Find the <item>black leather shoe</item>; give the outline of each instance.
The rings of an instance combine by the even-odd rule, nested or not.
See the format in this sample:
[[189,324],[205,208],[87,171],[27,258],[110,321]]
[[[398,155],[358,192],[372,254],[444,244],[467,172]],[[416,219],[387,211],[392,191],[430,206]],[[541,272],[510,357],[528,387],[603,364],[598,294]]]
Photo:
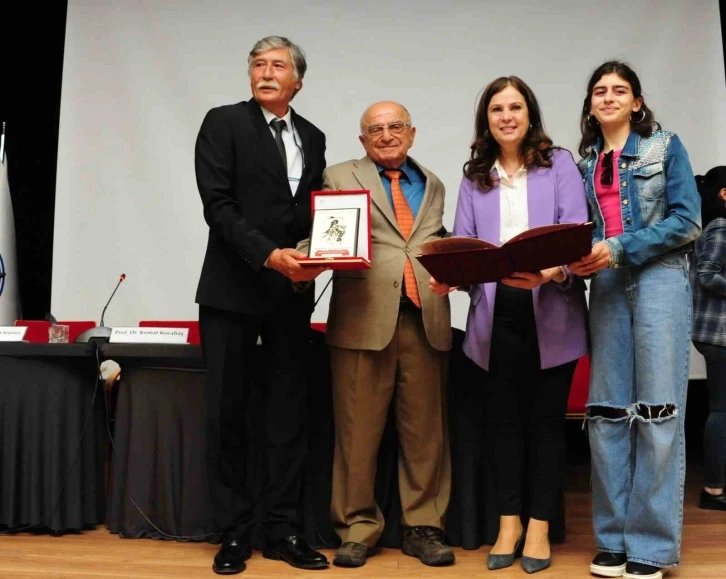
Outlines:
[[726,511],[726,492],[719,495],[713,495],[703,490],[702,490],[699,503],[699,508],[710,510],[719,510]]
[[658,567],[640,563],[628,561],[626,565],[624,576],[623,574],[624,579],[662,579],[663,575],[663,570]]
[[251,555],[251,550],[248,542],[233,537],[223,539],[222,545],[214,559],[213,567],[213,571],[218,574],[237,574],[243,572],[246,568],[245,560],[249,559]]
[[619,577],[623,576],[626,567],[627,557],[625,553],[599,552],[593,560],[590,566],[590,572],[594,575],[604,577]]
[[282,560],[294,567],[304,569],[323,569],[328,567],[328,561],[326,557],[320,553],[312,549],[303,538],[295,535],[292,535],[281,539],[273,541],[267,543],[263,552],[263,557],[275,560]]

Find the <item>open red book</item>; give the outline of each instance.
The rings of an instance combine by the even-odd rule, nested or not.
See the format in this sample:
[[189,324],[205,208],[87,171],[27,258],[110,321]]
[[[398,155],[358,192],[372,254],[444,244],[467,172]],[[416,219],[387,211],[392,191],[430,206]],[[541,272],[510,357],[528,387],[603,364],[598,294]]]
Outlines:
[[435,240],[420,245],[421,255],[415,256],[436,280],[452,286],[462,286],[499,281],[515,272],[535,272],[548,268],[571,263],[590,253],[592,242],[592,222],[578,224],[566,223],[535,227],[516,236],[500,246],[475,238],[465,237],[452,237]]

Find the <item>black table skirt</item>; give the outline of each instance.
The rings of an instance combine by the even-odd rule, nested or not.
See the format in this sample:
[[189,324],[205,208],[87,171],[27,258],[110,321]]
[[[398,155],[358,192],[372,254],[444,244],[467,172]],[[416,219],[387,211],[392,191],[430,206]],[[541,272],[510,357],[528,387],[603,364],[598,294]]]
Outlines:
[[[116,408],[108,498],[107,526],[111,532],[132,538],[144,537],[201,540],[209,538],[215,531],[209,518],[207,485],[204,476],[204,426],[205,416],[204,375],[202,371],[172,369],[136,368],[123,362],[123,382],[119,390]],[[163,531],[174,536],[165,537]]]
[[96,383],[95,358],[87,346],[18,344],[3,344],[0,348],[0,530],[30,526],[55,533],[81,530],[105,521],[105,506],[103,454],[103,440],[105,425],[103,388]]
[[[107,525],[111,531],[124,537],[215,541],[219,538],[209,519],[208,494],[204,471],[204,372],[184,368],[202,366],[199,348],[186,347],[156,350],[154,346],[134,348],[109,345],[102,348],[103,355],[118,360],[123,370],[118,396],[108,503]],[[498,519],[493,502],[493,481],[487,441],[483,433],[484,403],[481,386],[484,375],[460,350],[464,332],[456,331],[452,354],[449,404],[453,475],[453,488],[447,524],[447,537],[451,544],[471,550],[494,542],[498,531]],[[334,439],[331,390],[327,351],[322,334],[311,332],[309,455],[305,476],[303,503],[305,535],[316,547],[333,547],[339,544],[329,517]],[[401,547],[400,515],[401,511],[397,475],[397,443],[394,419],[389,418],[380,449],[375,494],[387,522],[380,544],[387,547]],[[258,497],[264,484],[264,464],[261,413],[251,413],[249,424],[251,444],[247,458],[248,486]],[[556,543],[564,540],[564,501],[560,500],[559,516],[551,526],[551,540]],[[253,389],[251,408],[260,407],[264,389]],[[253,536],[253,546],[261,547],[262,535],[259,527]]]

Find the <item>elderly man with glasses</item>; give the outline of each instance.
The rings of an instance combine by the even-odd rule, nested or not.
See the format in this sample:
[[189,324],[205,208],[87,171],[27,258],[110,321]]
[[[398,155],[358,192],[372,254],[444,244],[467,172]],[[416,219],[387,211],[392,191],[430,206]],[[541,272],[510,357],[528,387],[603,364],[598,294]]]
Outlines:
[[[429,276],[415,258],[420,244],[443,236],[444,190],[442,181],[407,155],[416,133],[407,110],[400,103],[382,102],[370,106],[362,116],[360,141],[367,154],[364,158],[329,167],[324,173],[324,189],[371,191],[372,268],[366,271],[335,271],[327,330],[330,352],[336,429],[331,512],[335,528],[342,541],[333,563],[339,566],[363,566],[377,543],[384,528],[384,518],[374,498],[377,455],[390,404],[394,404],[399,443],[399,485],[402,505],[403,553],[417,557],[426,565],[442,565],[454,563],[454,551],[443,542],[443,526],[450,495],[450,465],[445,407],[448,360],[451,338],[449,299],[430,292],[428,285]],[[297,247],[306,250],[307,241]]]

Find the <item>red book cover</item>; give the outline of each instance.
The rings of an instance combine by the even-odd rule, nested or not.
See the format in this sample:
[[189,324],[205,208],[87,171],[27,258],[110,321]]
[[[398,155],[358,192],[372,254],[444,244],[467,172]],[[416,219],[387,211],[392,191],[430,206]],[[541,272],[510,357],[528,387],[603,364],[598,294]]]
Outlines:
[[460,237],[450,237],[421,244],[421,255],[415,256],[436,280],[452,286],[461,286],[499,281],[515,272],[535,272],[547,268],[569,264],[590,253],[592,242],[592,222],[578,224],[567,223],[536,227],[519,234],[500,246],[476,238]]

